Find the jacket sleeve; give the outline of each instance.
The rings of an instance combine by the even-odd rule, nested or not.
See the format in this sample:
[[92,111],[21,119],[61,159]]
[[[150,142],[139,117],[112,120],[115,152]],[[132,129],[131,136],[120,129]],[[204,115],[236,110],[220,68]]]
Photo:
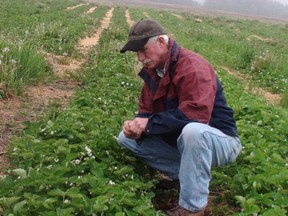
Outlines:
[[157,134],[180,133],[184,126],[190,122],[194,121],[198,121],[196,120],[189,119],[178,109],[174,109],[176,110],[171,110],[163,112],[156,113],[149,116],[148,124],[147,125],[145,131],[146,134]]

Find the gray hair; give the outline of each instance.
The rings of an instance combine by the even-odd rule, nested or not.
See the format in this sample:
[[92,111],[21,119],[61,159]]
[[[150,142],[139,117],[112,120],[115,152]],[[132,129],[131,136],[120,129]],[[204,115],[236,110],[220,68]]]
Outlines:
[[169,42],[169,38],[168,35],[164,34],[166,35],[160,35],[153,37],[149,38],[148,42],[146,43],[153,43],[157,41],[157,39],[161,37],[162,38],[163,38],[167,46]]

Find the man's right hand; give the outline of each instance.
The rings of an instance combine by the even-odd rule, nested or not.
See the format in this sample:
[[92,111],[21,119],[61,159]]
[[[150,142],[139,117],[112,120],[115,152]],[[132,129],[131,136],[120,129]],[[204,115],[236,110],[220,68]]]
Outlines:
[[136,139],[140,138],[143,132],[144,132],[148,122],[148,118],[143,118],[137,117],[133,120],[129,120],[124,122],[123,127],[123,131],[126,137],[132,139]]
[[126,120],[128,121],[125,121],[122,128],[123,132],[127,138],[134,139],[136,139],[137,135],[134,131],[133,128],[134,128],[133,123],[134,122],[130,120]]

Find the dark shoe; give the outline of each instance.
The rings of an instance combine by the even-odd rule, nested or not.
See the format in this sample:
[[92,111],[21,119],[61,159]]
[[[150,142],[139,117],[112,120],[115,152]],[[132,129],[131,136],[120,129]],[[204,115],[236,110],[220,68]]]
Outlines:
[[178,205],[178,206],[166,212],[166,216],[204,216],[204,209],[200,211],[196,212],[192,212]]
[[162,190],[162,192],[157,194],[151,199],[153,206],[155,210],[168,211],[168,210],[173,208],[178,205],[178,192],[176,196],[175,192],[173,193],[169,192],[171,191],[166,190]]
[[156,189],[165,189],[163,190],[175,189],[179,191],[180,189],[180,184],[179,180],[171,180],[167,179],[163,179],[159,181],[160,182],[156,184]]
[[212,216],[213,215],[213,211],[211,207],[207,206],[204,211],[204,216]]

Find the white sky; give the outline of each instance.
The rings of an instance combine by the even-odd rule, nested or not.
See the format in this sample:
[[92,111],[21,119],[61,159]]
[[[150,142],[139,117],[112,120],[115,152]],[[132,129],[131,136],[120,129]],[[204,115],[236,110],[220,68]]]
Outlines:
[[[288,0],[270,0],[273,1],[279,2],[285,5],[288,5]],[[193,0],[200,3],[202,3],[206,0]]]
[[273,0],[275,1],[283,3],[284,5],[288,5],[288,0]]

